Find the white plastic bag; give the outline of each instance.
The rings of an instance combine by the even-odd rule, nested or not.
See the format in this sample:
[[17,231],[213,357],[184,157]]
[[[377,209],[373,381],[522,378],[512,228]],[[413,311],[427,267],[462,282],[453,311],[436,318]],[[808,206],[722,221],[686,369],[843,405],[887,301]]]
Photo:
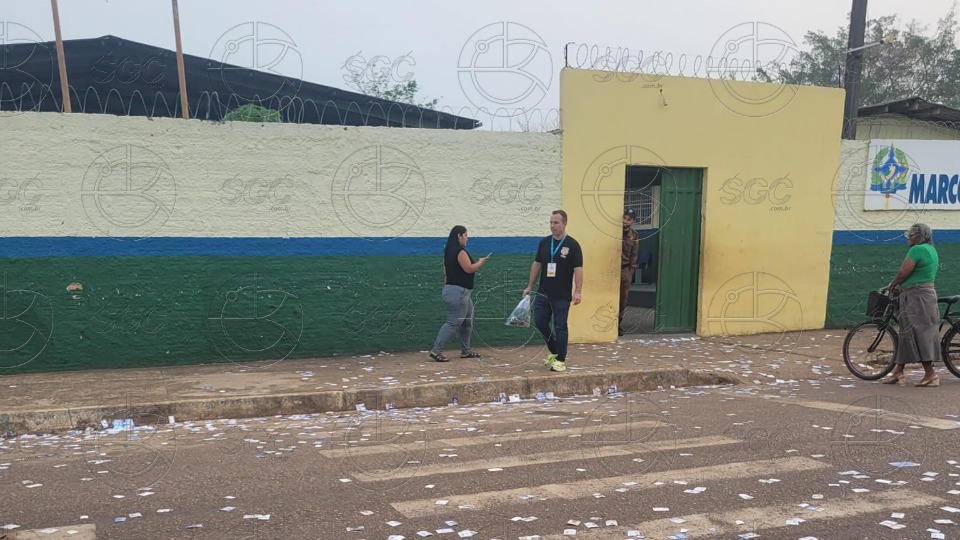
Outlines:
[[525,327],[529,327],[531,323],[530,314],[531,309],[529,295],[526,295],[519,303],[507,319],[505,326]]

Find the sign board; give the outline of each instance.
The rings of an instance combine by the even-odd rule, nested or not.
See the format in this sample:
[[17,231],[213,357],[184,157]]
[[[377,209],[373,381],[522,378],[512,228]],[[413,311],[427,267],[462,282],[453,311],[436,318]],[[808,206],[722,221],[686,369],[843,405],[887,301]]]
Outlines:
[[875,140],[870,141],[866,171],[866,193],[864,199],[864,210],[960,210],[960,141],[922,140]]

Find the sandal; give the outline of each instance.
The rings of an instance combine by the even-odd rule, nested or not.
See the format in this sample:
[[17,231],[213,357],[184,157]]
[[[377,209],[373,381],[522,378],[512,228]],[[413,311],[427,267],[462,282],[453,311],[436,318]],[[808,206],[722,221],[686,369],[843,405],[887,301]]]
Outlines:
[[925,377],[913,386],[920,387],[938,387],[940,380],[938,375],[934,375],[932,378],[928,379]]
[[880,382],[883,384],[897,384],[902,386],[905,385],[905,375],[901,372],[902,373],[892,375],[892,376]]
[[435,353],[431,352],[429,356],[430,356],[430,358],[438,362],[448,362],[449,360],[441,353]]
[[478,359],[482,359],[481,355],[472,351],[468,353],[460,355],[460,358],[465,359],[469,358]]

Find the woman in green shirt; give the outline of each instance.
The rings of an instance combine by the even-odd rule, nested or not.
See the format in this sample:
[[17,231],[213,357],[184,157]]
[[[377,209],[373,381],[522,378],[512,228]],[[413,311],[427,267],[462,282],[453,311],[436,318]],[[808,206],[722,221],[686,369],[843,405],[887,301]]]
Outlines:
[[934,283],[939,265],[938,255],[932,244],[932,232],[929,226],[919,223],[914,225],[905,233],[910,247],[895,277],[887,288],[891,290],[900,285],[898,320],[899,338],[895,370],[885,384],[905,384],[904,364],[920,362],[926,374],[916,386],[939,386],[939,378],[932,366],[932,362],[939,359],[940,345],[939,325],[940,315]]

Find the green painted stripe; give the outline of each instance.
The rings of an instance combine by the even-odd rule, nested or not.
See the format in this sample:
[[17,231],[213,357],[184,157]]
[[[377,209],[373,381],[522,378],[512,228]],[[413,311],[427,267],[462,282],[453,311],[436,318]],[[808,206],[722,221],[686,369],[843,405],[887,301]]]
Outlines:
[[[246,237],[232,238],[173,237],[129,238],[91,237],[0,237],[0,258],[72,257],[187,256],[201,257],[220,256],[231,257],[260,256],[286,257],[297,256],[361,256],[384,255],[426,255],[442,253],[447,237],[349,238],[299,238]],[[523,254],[535,252],[542,237],[474,237],[468,242],[471,253]]]
[[[0,314],[0,373],[102,368],[162,366],[215,362],[263,360],[406,351],[429,350],[447,313],[441,299],[442,273],[438,256],[373,256],[369,257],[158,257],[47,259],[0,259],[0,272],[3,302]],[[540,337],[531,329],[507,327],[503,323],[518,301],[528,275],[532,254],[495,256],[476,277],[476,318],[473,347],[512,348]],[[453,340],[445,349],[456,353],[459,345]],[[83,290],[67,291],[71,283],[81,284]]]
[[[856,245],[834,245],[831,254],[831,269],[827,303],[826,326],[830,328],[848,328],[866,319],[865,313],[867,297],[870,291],[887,285],[895,275],[906,253],[906,245],[876,244],[860,244]],[[960,244],[936,244],[941,264],[935,284],[938,295],[942,296],[960,294]]]
[[[882,243],[891,243],[901,246],[905,245],[904,230],[838,230],[833,232],[833,245],[848,245]],[[935,229],[933,233],[933,244],[960,243],[960,229]]]

